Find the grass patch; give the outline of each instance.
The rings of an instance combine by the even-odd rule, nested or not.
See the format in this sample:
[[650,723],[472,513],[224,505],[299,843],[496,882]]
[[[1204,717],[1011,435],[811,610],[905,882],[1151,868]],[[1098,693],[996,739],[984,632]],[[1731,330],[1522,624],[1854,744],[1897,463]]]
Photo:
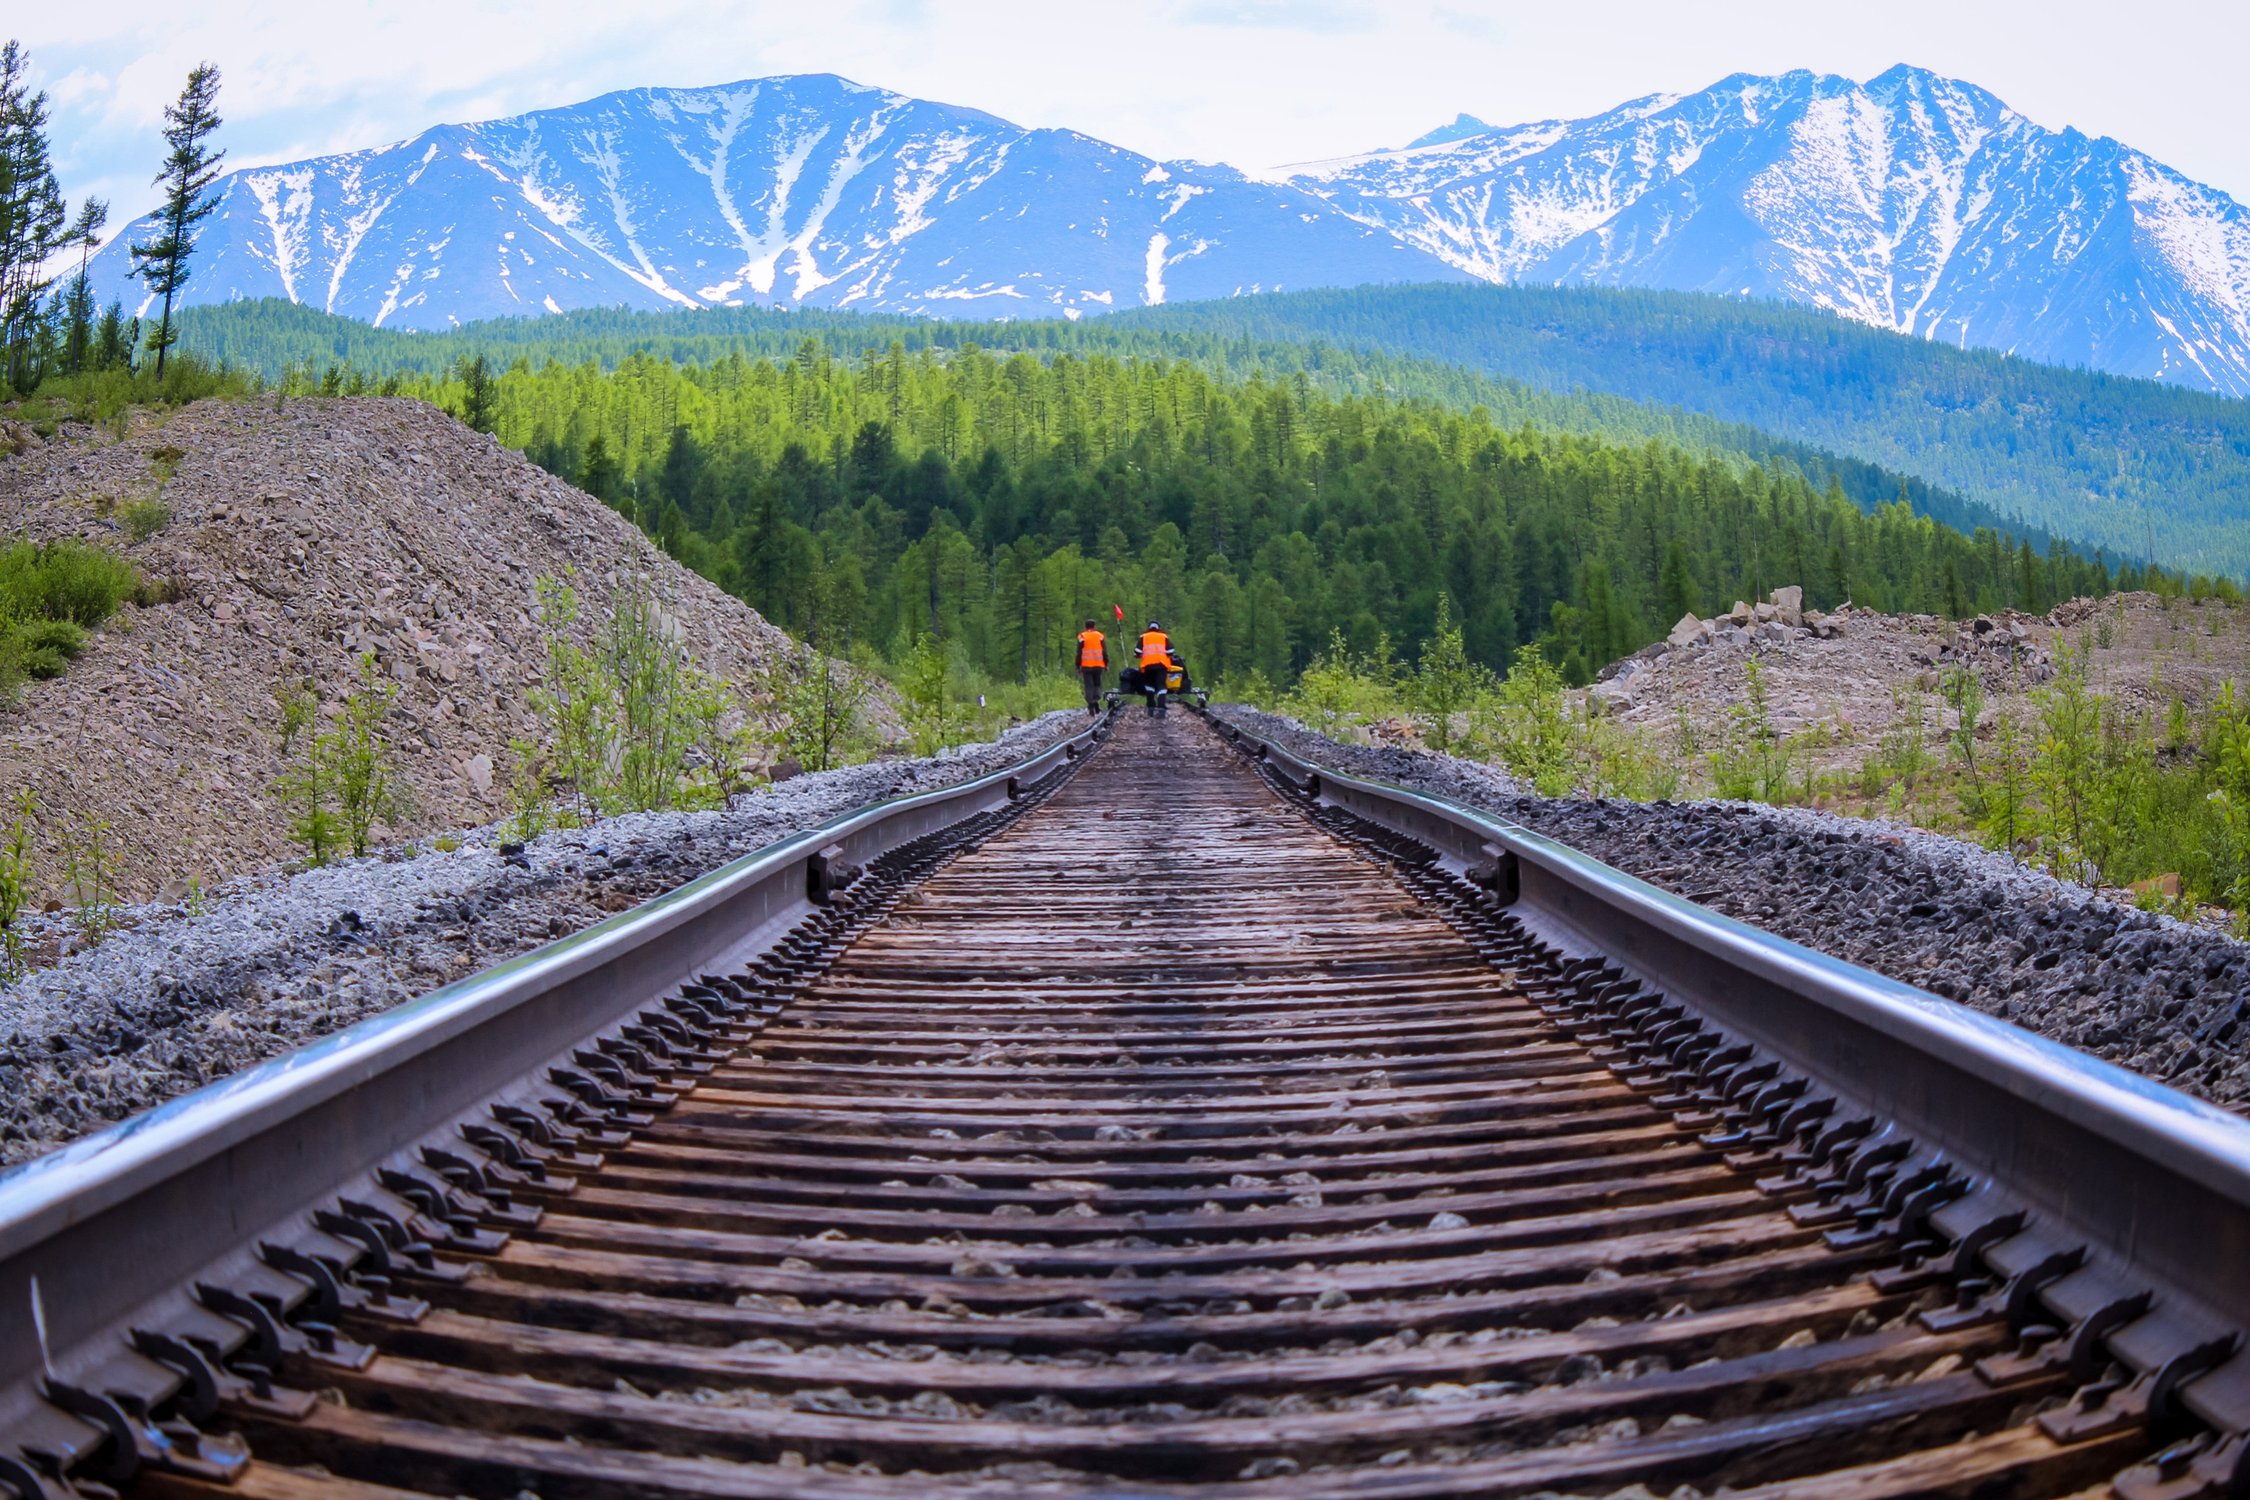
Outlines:
[[147,498],[128,503],[122,510],[121,518],[129,536],[134,543],[146,541],[164,529],[174,517],[170,507],[159,499]]
[[72,376],[55,377],[43,382],[20,415],[44,436],[52,436],[55,422],[63,418],[87,423],[114,424],[134,407],[176,407],[209,397],[240,399],[257,393],[261,386],[251,374],[175,353],[160,378],[149,367],[134,372],[118,368]]
[[103,548],[66,540],[42,544],[20,541],[0,549],[0,701],[10,700],[24,679],[58,676],[84,647],[91,633],[141,588],[140,576],[130,563]]

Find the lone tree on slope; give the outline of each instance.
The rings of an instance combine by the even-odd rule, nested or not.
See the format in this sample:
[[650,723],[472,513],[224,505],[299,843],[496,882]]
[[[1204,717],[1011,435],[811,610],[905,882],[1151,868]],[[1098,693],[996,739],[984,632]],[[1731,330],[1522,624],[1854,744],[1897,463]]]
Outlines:
[[162,377],[167,349],[179,339],[172,317],[175,295],[186,282],[194,228],[214,211],[218,200],[208,192],[219,172],[225,152],[207,147],[206,140],[222,123],[214,108],[221,76],[215,67],[205,62],[194,67],[178,100],[167,107],[165,137],[171,150],[155,182],[165,189],[166,198],[159,220],[159,237],[152,243],[130,247],[136,274],[162,303],[161,319],[151,341],[156,354],[156,374]]

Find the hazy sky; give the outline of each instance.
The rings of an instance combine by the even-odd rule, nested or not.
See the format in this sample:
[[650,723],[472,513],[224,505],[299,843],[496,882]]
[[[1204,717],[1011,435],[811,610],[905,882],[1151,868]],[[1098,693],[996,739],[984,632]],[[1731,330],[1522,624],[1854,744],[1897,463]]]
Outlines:
[[253,165],[400,139],[433,124],[566,104],[622,87],[719,83],[775,73],[824,71],[1036,125],[1075,128],[1156,157],[1214,159],[1254,168],[1399,144],[1465,111],[1497,124],[1590,114],[1645,93],[1692,91],[1730,73],[1806,67],[1864,78],[1902,60],[1979,83],[2042,124],[2113,136],[2250,201],[2250,3],[1888,0],[1849,6],[1816,0],[1545,0],[1537,5],[1409,0],[742,0],[611,0],[539,4],[453,0],[225,0],[210,6],[46,2],[17,5],[0,29],[24,42],[53,101],[57,165],[73,201],[92,191],[112,200],[112,230],[149,205],[163,107],[198,59],[219,65],[230,165]]

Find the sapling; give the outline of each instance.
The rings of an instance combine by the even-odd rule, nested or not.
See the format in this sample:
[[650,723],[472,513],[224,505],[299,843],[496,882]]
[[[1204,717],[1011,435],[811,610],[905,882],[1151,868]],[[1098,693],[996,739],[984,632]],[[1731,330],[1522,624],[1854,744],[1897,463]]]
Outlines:
[[30,903],[31,853],[37,807],[36,797],[28,787],[19,793],[5,840],[0,843],[0,980],[11,980],[22,973],[26,945],[17,922]]
[[121,863],[112,837],[112,825],[91,813],[80,813],[64,823],[61,849],[65,881],[75,908],[75,918],[83,936],[97,942],[115,926]]
[[318,738],[314,752],[328,757],[343,830],[354,856],[366,855],[372,829],[378,822],[395,821],[407,812],[407,803],[393,770],[391,749],[379,729],[399,688],[379,675],[373,650],[360,656],[358,685],[346,698],[335,725]]

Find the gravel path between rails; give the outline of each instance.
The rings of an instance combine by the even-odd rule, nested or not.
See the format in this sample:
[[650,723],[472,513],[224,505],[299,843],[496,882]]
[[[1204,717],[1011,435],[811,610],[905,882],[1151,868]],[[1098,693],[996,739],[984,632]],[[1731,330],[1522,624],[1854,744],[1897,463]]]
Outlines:
[[1499,814],[1723,914],[1942,995],[2239,1112],[2250,1110],[2250,945],[2122,904],[2038,873],[1975,845],[1897,824],[1743,803],[1653,803],[1537,797],[1496,768],[1429,752],[1339,744],[1289,719],[1229,705],[1214,711],[1302,756],[1342,771],[1445,796]]
[[458,850],[348,861],[312,871],[245,876],[218,891],[200,916],[167,905],[126,908],[126,930],[0,990],[0,1165],[23,1160],[624,910],[761,847],[871,801],[953,785],[1017,761],[1085,726],[1083,711],[1060,711],[1010,730],[993,743],[964,746],[927,759],[884,761],[802,776],[737,799],[729,811],[635,814],[541,837],[513,859],[500,853],[508,836],[498,824],[460,834]]

